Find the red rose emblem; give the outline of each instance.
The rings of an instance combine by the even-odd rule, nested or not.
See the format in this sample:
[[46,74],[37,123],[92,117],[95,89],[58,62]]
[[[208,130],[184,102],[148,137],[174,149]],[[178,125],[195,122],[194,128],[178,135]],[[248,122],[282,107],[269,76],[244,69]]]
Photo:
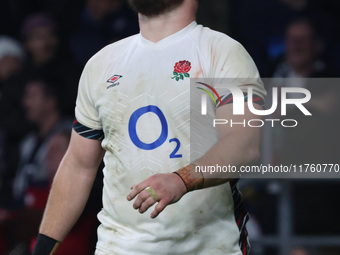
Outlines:
[[173,75],[175,75],[171,78],[177,80],[175,81],[184,80],[184,78],[190,78],[190,76],[189,72],[191,69],[191,62],[184,60],[176,63],[174,67]]
[[174,67],[174,71],[178,73],[188,73],[191,69],[191,63],[189,61],[183,60],[185,61],[180,61],[176,63]]

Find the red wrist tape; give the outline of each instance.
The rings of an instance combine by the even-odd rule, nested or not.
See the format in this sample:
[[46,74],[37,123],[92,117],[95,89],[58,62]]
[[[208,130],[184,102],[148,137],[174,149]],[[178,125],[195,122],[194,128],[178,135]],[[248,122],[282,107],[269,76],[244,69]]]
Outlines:
[[174,172],[176,174],[181,178],[185,185],[187,189],[187,192],[199,189],[202,189],[204,185],[204,177],[202,172],[197,172],[194,170],[195,166],[194,164],[190,164]]

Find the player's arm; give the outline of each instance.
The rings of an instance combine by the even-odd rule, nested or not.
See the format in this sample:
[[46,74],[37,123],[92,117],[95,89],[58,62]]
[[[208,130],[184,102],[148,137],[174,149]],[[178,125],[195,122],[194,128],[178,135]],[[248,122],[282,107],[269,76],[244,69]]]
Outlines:
[[[196,160],[194,164],[199,167],[204,166],[214,166],[218,165],[223,166],[229,165],[239,167],[243,165],[249,165],[256,162],[260,156],[259,147],[260,149],[261,127],[251,127],[246,124],[234,124],[233,126],[229,125],[216,125],[219,136],[219,141],[202,157]],[[225,105],[216,109],[216,119],[222,119],[233,120],[233,123],[248,123],[249,120],[254,119],[259,119],[260,117],[250,112],[246,102],[245,105],[245,115],[233,115],[233,108],[232,104]],[[212,174],[208,172],[200,173],[199,174],[193,169],[190,171],[200,177],[204,177],[204,182],[202,188],[214,186],[230,181],[232,179],[239,177],[237,174],[230,173],[218,172]],[[259,104],[254,104],[255,109],[264,109]]]
[[66,236],[76,222],[83,210],[87,201],[100,163],[103,157],[104,151],[101,146],[99,140],[93,140],[80,136],[73,129],[69,147],[61,163],[54,179],[49,197],[42,221],[39,231],[38,240],[33,253],[38,255],[49,254],[54,254],[49,251],[46,254],[46,248],[55,242],[57,244],[52,246],[52,249],[56,247],[58,242],[63,241]]
[[[176,202],[187,192],[218,185],[225,183],[236,177],[231,175],[223,174],[210,175],[209,173],[202,173],[193,171],[192,164],[179,170],[175,173],[154,175],[131,188],[132,190],[128,196],[128,200],[131,200],[138,196],[134,202],[133,207],[143,213],[150,207],[158,201],[158,203],[151,215],[152,218],[157,217],[160,212],[168,205]],[[193,163],[200,166],[218,165],[223,166],[227,165],[238,166],[250,164],[259,158],[259,148],[261,132],[261,128],[249,127],[241,125],[236,125],[232,127],[229,125],[220,125],[218,128],[219,141],[202,157]],[[245,106],[245,114],[241,116],[235,116],[232,112],[232,103],[218,108],[216,111],[216,118],[225,119],[233,119],[233,122],[243,122],[247,123],[249,119],[260,118],[252,113]],[[261,106],[254,104],[254,108],[261,109]],[[153,192],[144,189],[151,186]]]

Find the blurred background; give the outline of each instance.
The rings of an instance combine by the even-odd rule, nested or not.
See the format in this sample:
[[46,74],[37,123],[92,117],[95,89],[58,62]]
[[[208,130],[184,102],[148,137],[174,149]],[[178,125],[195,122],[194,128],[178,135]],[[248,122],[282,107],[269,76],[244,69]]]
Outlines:
[[[53,176],[69,142],[78,81],[81,71],[88,59],[105,45],[139,32],[137,17],[129,8],[124,0],[0,0],[0,223],[0,255],[28,255],[33,246]],[[243,44],[254,60],[263,78],[337,78],[340,73],[340,2],[336,0],[211,0],[201,2],[198,15],[198,22],[213,29],[226,33]],[[251,255],[340,255],[340,205],[337,201],[340,194],[340,181],[336,179],[242,179],[239,184],[251,217],[248,223],[248,230],[252,246]],[[312,119],[302,116],[297,109],[291,108],[286,115],[299,121],[298,127],[288,130],[279,126],[272,128],[264,128],[262,147],[262,163],[276,165],[292,163],[296,164],[313,163],[340,163],[340,146],[339,89],[337,83],[325,84],[301,83],[297,85],[309,89],[313,95],[308,107],[313,115]],[[102,172],[98,170],[98,175],[85,211],[57,254],[92,254],[96,240],[97,214],[101,207]],[[271,117],[279,119],[279,113],[274,113]],[[267,86],[269,94],[271,87]]]

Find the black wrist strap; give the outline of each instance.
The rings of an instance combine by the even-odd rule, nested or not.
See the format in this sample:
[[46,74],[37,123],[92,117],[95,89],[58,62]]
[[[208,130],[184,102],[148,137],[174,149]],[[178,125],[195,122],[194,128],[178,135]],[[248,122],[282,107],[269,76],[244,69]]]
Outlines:
[[62,243],[54,239],[43,234],[38,234],[37,241],[33,251],[32,255],[51,255],[55,254],[56,251],[61,244]]

